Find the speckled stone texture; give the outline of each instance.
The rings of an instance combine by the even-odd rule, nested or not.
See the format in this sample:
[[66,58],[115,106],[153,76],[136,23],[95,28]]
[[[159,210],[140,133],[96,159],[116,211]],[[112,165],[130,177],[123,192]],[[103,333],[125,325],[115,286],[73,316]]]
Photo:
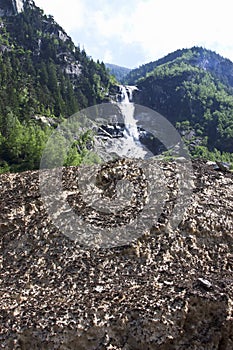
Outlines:
[[[214,350],[233,350],[233,278],[232,274],[233,256],[233,173],[214,170],[203,162],[193,162],[195,185],[191,204],[185,210],[183,219],[178,228],[174,230],[166,228],[171,202],[167,201],[166,205],[157,224],[147,233],[127,246],[105,249],[84,249],[59,232],[48,218],[40,197],[38,182],[38,172],[27,172],[20,174],[6,174],[0,176],[0,236],[1,240],[0,271],[0,349],[45,350],[90,350],[94,349],[139,350],[155,349],[164,350]],[[75,167],[64,170],[67,185],[75,181]],[[176,167],[172,162],[164,165],[164,169],[172,175]]]

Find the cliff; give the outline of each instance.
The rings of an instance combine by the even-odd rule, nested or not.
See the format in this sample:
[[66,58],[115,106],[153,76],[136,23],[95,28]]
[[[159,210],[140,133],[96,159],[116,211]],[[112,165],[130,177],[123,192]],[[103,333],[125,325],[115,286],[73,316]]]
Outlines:
[[24,5],[27,1],[30,4],[34,3],[33,1],[29,0],[30,1],[22,0],[2,0],[0,6],[0,17],[3,16],[10,16],[15,15],[23,11],[24,7]]
[[[186,208],[182,222],[176,230],[165,229],[168,216],[175,198],[167,201],[157,225],[153,227],[149,233],[127,246],[105,249],[85,249],[61,234],[49,220],[39,194],[38,171],[16,174],[5,174],[0,176],[1,284],[0,292],[1,312],[0,348],[29,350],[34,349],[94,349],[139,350],[150,349],[168,350],[172,349],[229,350],[233,348],[233,319],[232,315],[233,295],[233,173],[214,170],[203,162],[193,162],[194,186],[191,204]],[[72,167],[64,170],[64,186],[67,191],[75,188],[78,168]],[[160,164],[171,181],[169,185],[172,194],[175,184],[175,164],[171,162]]]

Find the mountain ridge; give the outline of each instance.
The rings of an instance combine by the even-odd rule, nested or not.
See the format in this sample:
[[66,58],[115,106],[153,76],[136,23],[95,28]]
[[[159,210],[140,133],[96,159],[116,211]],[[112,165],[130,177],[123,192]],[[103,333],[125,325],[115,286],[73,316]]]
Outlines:
[[130,72],[126,78],[125,82],[138,85],[138,89],[135,93],[134,98],[136,103],[152,108],[167,118],[178,130],[182,135],[186,137],[186,142],[189,147],[191,154],[196,157],[202,157],[213,160],[224,160],[229,162],[233,162],[233,79],[233,63],[210,50],[195,47],[190,49],[178,50],[156,61],[143,66]]
[[[233,63],[229,58],[225,58],[214,51],[201,47],[195,46],[194,47],[185,49],[179,49],[166,55],[158,60],[150,62],[132,70],[125,78],[125,83],[131,84],[135,84],[138,79],[153,71],[157,67],[177,59],[178,58],[182,59],[184,62],[188,62],[195,66],[209,71],[217,77],[221,82],[226,83],[233,88]],[[193,56],[191,63],[190,60],[191,56]]]
[[[17,14],[0,17],[0,172],[9,171],[19,171],[38,168],[43,148],[53,127],[63,119],[86,107],[105,102],[110,102],[117,93],[117,82],[103,62],[95,61],[82,50],[74,45],[73,41],[51,15],[47,16],[32,0],[25,0],[17,2],[4,0],[4,11],[15,7]],[[154,62],[149,63],[129,72],[124,81],[128,84],[138,84],[139,90],[135,92],[135,102],[149,107],[158,111],[171,121],[181,134],[185,137],[193,156],[222,161],[233,162],[232,138],[233,132],[232,119],[233,99],[233,63],[213,52],[202,48],[194,47],[190,49],[178,50]],[[78,163],[81,157],[76,153],[75,159]]]
[[112,75],[114,75],[119,82],[123,83],[125,76],[132,70],[129,68],[120,66],[115,64],[105,63],[105,65]]

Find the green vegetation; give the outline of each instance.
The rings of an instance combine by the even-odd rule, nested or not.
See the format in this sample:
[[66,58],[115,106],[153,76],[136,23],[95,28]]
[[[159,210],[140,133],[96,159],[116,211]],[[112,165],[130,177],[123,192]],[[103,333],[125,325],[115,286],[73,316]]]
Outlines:
[[77,131],[77,126],[81,131],[80,125],[73,123],[72,125],[68,124],[63,124],[59,127],[59,131],[56,130],[51,136],[43,152],[42,165],[43,168],[52,168],[62,166],[77,166],[81,164],[87,164],[100,163],[101,159],[92,151],[93,137],[94,135],[91,130],[83,132],[74,132]]
[[[82,50],[74,45],[71,39],[58,24],[54,21],[53,17],[44,15],[42,10],[37,7],[28,4],[23,12],[15,16],[0,18],[0,172],[9,171],[19,171],[38,168],[41,155],[46,142],[54,127],[57,123],[78,111],[89,106],[108,101],[111,89],[116,82],[106,69],[104,63],[95,62]],[[73,147],[73,155],[67,163],[75,164],[80,162],[81,153],[76,155]],[[40,122],[43,116],[44,121]]]
[[[193,157],[200,157],[213,160],[233,161],[233,63],[214,53],[205,49],[195,47],[191,49],[178,50],[155,62],[151,62],[132,71],[118,66],[109,66],[110,70],[116,77],[111,75],[103,62],[95,61],[86,54],[85,50],[75,46],[71,39],[55,21],[52,16],[46,16],[41,9],[26,2],[25,10],[17,15],[0,18],[0,172],[38,169],[43,150],[56,125],[81,109],[110,100],[117,93],[116,78],[121,81],[127,72],[125,83],[138,85],[139,89],[135,102],[149,107],[159,112],[170,120],[182,135]],[[72,145],[68,154],[64,153],[64,165],[78,165],[83,162],[87,163],[100,161],[96,155],[92,153],[90,146],[94,135],[83,133]],[[53,163],[61,154],[61,146],[57,150],[51,147]],[[61,142],[65,148],[66,139],[61,137]]]
[[135,84],[140,78],[144,77],[151,72],[156,68],[162,65],[173,62],[179,63],[184,62],[196,67],[201,68],[211,73],[214,77],[218,79],[223,83],[229,86],[233,87],[233,65],[231,61],[210,50],[205,49],[201,47],[193,47],[190,49],[180,49],[175,51],[156,61],[145,64],[135,69],[130,71],[125,78],[124,81],[125,84]]
[[105,64],[106,66],[109,71],[117,80],[118,81],[122,83],[127,74],[131,71],[131,69],[124,67],[119,66],[117,65],[106,63]]
[[233,68],[233,63],[210,51],[199,48],[195,48],[188,50],[180,50],[167,56],[163,59],[149,64],[129,73],[126,81],[137,85],[140,91],[136,98],[136,102],[149,107],[157,111],[166,117],[179,130],[188,146],[191,153],[194,157],[201,157],[212,160],[220,160],[229,162],[233,162],[233,92],[231,83]]

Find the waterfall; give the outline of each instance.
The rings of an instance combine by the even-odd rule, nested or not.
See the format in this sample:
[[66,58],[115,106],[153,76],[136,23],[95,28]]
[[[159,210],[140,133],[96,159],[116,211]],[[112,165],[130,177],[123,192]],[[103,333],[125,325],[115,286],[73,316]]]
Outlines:
[[[122,96],[121,103],[121,110],[124,117],[125,123],[125,132],[127,132],[129,137],[133,137],[134,140],[137,141],[139,140],[139,134],[137,128],[137,123],[135,119],[134,118],[134,112],[135,108],[133,103],[130,100],[125,86],[120,86],[121,96]],[[131,97],[132,99],[132,94]]]
[[125,86],[122,85],[119,87],[120,91],[120,102],[128,104],[130,102],[129,99],[127,91]]
[[14,9],[16,13],[19,13],[23,11],[24,5],[24,1],[22,0],[14,0],[13,3]]
[[133,91],[138,89],[134,86],[126,86],[120,85],[118,91],[117,98],[118,116],[117,114],[113,116],[114,121],[106,125],[102,125],[99,129],[99,139],[97,140],[99,149],[102,147],[103,149],[107,150],[108,155],[117,156],[134,159],[144,159],[149,157],[150,155],[146,147],[140,143],[140,134],[138,130],[137,120],[135,118],[135,106],[133,102]]
[[133,102],[133,91],[138,88],[134,86],[125,86],[121,85],[120,87],[120,104],[119,104],[124,121],[125,127],[124,134],[123,132],[124,137],[121,141],[121,149],[118,150],[118,152],[121,156],[125,156],[131,158],[139,158],[144,159],[147,153],[147,152],[140,142],[139,139],[139,134],[137,124],[137,122],[134,117],[135,107]]

